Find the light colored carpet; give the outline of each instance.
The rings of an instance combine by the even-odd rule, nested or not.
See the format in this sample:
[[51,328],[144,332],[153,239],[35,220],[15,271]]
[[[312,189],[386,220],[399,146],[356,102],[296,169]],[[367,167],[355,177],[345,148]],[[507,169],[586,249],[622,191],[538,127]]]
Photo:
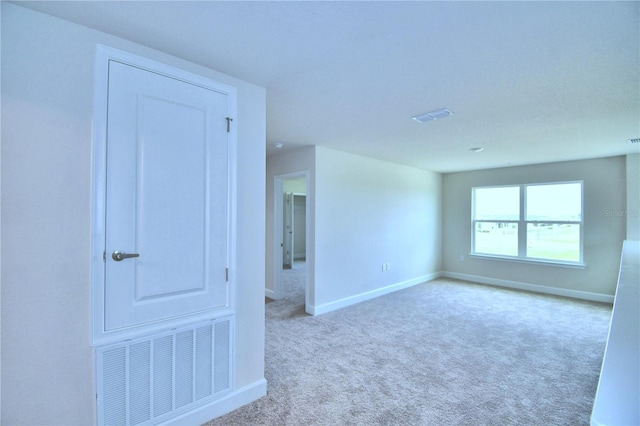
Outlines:
[[350,307],[315,317],[304,314],[304,292],[298,288],[283,299],[266,304],[266,362],[267,396],[210,422],[207,426],[224,425],[588,425],[606,339],[611,306],[491,287],[452,280],[439,279]]

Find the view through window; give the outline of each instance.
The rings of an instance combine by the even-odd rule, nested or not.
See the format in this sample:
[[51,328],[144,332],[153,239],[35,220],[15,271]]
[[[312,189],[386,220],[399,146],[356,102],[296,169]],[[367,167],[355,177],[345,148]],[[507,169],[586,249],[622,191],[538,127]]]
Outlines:
[[498,187],[477,187],[472,189],[472,254],[573,263],[582,263],[582,204],[582,182],[564,182],[558,183],[502,186]]

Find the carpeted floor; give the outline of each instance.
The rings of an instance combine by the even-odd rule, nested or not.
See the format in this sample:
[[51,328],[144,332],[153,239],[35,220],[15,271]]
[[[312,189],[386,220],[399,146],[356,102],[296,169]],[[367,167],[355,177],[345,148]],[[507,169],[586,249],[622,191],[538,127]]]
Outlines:
[[439,279],[350,307],[315,317],[304,314],[304,290],[293,284],[286,298],[266,304],[266,362],[267,396],[210,422],[207,426],[226,425],[588,425],[606,339],[611,306],[491,287],[452,280]]

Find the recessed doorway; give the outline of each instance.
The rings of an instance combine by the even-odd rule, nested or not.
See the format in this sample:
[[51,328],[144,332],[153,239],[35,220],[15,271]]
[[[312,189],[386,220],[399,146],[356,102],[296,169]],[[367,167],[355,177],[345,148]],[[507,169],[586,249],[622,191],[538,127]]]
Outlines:
[[285,299],[291,303],[308,305],[308,271],[307,262],[309,221],[307,220],[308,202],[307,192],[308,184],[308,172],[304,171],[275,176],[274,187],[274,263],[273,267],[274,275],[274,289],[273,294],[275,299]]

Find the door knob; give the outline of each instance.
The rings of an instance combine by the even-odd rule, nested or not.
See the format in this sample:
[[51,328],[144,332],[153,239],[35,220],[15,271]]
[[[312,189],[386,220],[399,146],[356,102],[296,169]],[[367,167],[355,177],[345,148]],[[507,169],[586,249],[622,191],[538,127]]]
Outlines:
[[117,250],[112,253],[112,259],[116,261],[122,261],[123,259],[130,258],[135,258],[141,256],[137,253],[133,253],[129,254]]

